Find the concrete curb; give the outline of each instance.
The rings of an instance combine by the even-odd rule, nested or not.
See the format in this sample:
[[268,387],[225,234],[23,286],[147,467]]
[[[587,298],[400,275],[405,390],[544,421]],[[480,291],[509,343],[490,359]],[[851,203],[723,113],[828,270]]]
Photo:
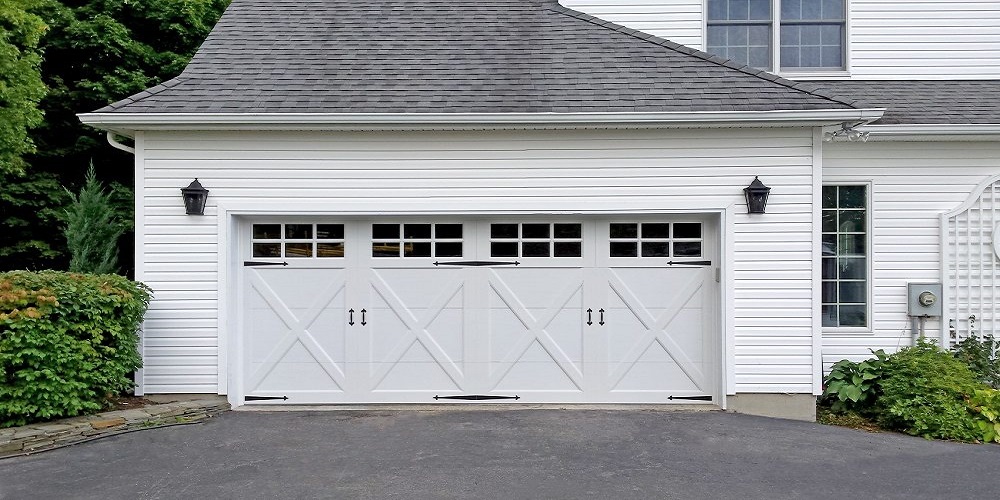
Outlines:
[[0,459],[15,456],[27,455],[112,435],[169,425],[199,422],[218,414],[230,410],[230,406],[223,397],[206,397],[206,398],[151,405],[140,408],[105,412],[93,415],[70,418],[18,427],[0,429]]

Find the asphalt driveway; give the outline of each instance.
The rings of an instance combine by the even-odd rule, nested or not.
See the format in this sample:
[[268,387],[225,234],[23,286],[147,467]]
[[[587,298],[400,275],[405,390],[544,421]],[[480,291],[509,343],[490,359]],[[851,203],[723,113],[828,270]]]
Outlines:
[[799,498],[1000,498],[1000,447],[937,442],[893,434],[873,434],[800,422],[714,412],[511,410],[503,411],[447,411],[231,412],[202,424],[140,431],[31,456],[0,461],[0,499],[38,498],[516,498],[737,498],[760,499]]

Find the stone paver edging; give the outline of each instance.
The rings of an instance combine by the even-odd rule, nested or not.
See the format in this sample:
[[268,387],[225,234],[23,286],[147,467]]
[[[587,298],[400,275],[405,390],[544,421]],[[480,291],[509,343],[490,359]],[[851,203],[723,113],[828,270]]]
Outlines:
[[200,421],[230,409],[230,405],[221,397],[205,397],[207,398],[150,405],[139,408],[106,412],[88,416],[77,417],[4,429],[0,429],[0,458],[34,453],[110,435],[167,425],[191,423]]

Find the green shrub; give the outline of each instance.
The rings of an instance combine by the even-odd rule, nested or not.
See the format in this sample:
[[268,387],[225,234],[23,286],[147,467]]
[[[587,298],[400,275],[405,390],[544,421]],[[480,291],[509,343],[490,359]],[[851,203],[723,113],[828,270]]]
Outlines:
[[993,442],[1000,443],[1000,390],[990,389],[976,390],[968,402],[970,408],[976,417],[976,424],[980,432],[980,439],[985,442]]
[[117,272],[118,241],[125,229],[118,220],[111,196],[104,189],[97,178],[92,164],[87,172],[84,186],[78,195],[73,196],[73,200],[66,212],[66,224],[64,231],[71,258],[69,268],[71,272],[102,274]]
[[836,413],[843,413],[852,411],[864,414],[869,412],[879,395],[879,388],[878,383],[883,373],[883,364],[889,358],[883,350],[871,351],[877,357],[857,363],[847,360],[843,360],[833,365],[830,373],[824,380],[824,392],[822,396],[823,400],[830,405],[831,410]]
[[883,366],[883,375],[878,384],[881,393],[875,407],[879,424],[885,427],[925,437],[969,441],[980,440],[982,433],[976,423],[975,415],[967,403],[967,398],[984,387],[966,364],[924,339],[920,339],[915,346],[905,348],[889,357]]
[[989,385],[995,389],[1000,389],[1000,341],[995,340],[992,336],[988,335],[982,340],[975,336],[968,337],[955,345],[952,349],[954,356],[967,364],[980,381]]
[[34,421],[77,415],[98,410],[107,396],[125,391],[134,385],[128,375],[142,365],[138,349],[138,330],[150,298],[149,288],[116,275],[90,275],[49,271],[35,272],[15,271],[0,274],[0,427],[25,424]]

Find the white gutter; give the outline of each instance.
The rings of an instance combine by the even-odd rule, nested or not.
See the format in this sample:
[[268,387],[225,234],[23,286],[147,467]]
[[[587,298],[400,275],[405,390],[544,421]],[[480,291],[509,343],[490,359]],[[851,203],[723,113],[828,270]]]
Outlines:
[[869,121],[881,118],[885,108],[864,109],[736,112],[630,113],[396,113],[388,114],[326,113],[89,113],[77,115],[84,124],[122,133],[138,130],[169,130],[314,129],[389,129],[490,128],[565,128],[621,126],[697,126],[712,127],[755,124],[759,126],[804,125],[828,125],[832,123]]
[[898,125],[866,125],[857,128],[862,131],[870,133],[871,139],[888,140],[937,141],[959,141],[996,140],[1000,139],[1000,124],[902,124]]
[[135,149],[120,142],[116,139],[114,132],[109,131],[107,134],[107,140],[111,146],[115,148],[126,152],[131,154],[135,154]]

